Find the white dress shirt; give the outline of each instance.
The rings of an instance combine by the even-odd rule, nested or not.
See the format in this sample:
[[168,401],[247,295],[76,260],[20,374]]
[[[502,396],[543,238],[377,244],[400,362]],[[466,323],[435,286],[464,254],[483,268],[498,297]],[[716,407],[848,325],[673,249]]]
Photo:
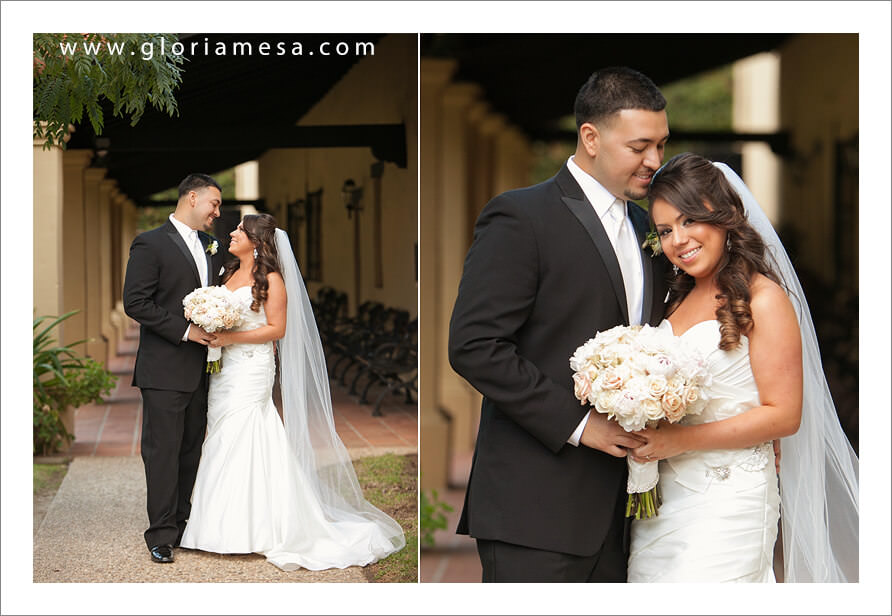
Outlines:
[[[196,240],[200,248],[200,239],[197,234],[197,230],[192,229],[187,225],[178,220],[171,214],[169,219],[181,236],[189,249],[193,257],[203,285],[206,286],[208,266],[203,251],[196,250],[195,245]],[[190,322],[181,341],[187,341],[191,326]]]
[[[615,239],[616,235],[610,231],[614,226],[609,213],[610,207],[617,198],[605,188],[593,177],[579,167],[574,160],[572,154],[567,162],[568,169],[575,179],[593,208],[596,214],[608,232],[607,234],[616,251]],[[631,324],[641,324],[643,289],[638,289],[636,293],[632,293],[631,309],[629,315]],[[592,411],[589,410],[566,442],[578,447],[582,433]],[[636,237],[634,228],[626,210],[624,222],[627,231],[632,237]],[[643,267],[638,254],[637,267],[636,284],[642,284],[643,278]]]

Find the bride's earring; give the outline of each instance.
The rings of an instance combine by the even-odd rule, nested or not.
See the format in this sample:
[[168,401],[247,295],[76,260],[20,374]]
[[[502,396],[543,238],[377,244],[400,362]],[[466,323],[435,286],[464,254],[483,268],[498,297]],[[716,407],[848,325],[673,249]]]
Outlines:
[[253,253],[253,257],[256,259],[258,257],[258,253],[256,248],[254,248]]
[[732,246],[730,238],[730,236],[726,236],[726,247],[729,253],[731,250]]
[[677,276],[679,272],[679,269],[677,265],[673,264],[673,272],[675,276]]

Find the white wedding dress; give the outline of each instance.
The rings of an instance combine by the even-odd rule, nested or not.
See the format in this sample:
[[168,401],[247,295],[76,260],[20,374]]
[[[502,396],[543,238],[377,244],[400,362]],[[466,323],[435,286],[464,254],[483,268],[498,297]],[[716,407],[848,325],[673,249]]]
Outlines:
[[[628,582],[774,582],[773,557],[779,518],[780,497],[772,443],[743,449],[694,451],[659,461],[662,502],[657,517],[632,521]],[[682,423],[690,424],[711,422],[738,415],[759,404],[759,396],[749,360],[748,339],[742,335],[740,347],[727,352],[719,349],[720,333],[718,320],[708,320],[697,324],[681,334],[680,339],[698,350],[705,358],[713,380],[710,390],[711,399],[700,415],[682,418]],[[664,320],[659,327],[671,329],[669,322]]]
[[[368,565],[403,547],[378,524],[359,513],[338,516],[337,522],[327,515],[303,467],[293,452],[271,396],[276,372],[273,342],[259,344],[234,344],[223,347],[221,372],[211,376],[208,404],[207,432],[193,493],[191,513],[180,546],[218,553],[260,553],[282,570],[294,570],[300,567],[313,570]],[[250,310],[252,298],[250,285],[232,291],[240,304],[243,319],[236,331],[251,330],[267,324],[263,307],[257,312]]]

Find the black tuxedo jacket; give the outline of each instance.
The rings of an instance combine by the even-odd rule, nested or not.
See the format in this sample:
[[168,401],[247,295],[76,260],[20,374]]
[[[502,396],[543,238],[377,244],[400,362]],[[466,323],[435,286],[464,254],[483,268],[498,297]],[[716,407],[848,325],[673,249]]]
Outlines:
[[[626,461],[581,445],[577,448],[566,442],[588,410],[575,399],[569,359],[577,347],[600,331],[629,322],[621,270],[611,244],[596,212],[565,165],[556,176],[538,185],[501,194],[487,204],[476,223],[473,243],[468,253],[450,326],[449,355],[452,367],[484,396],[471,474],[458,533],[575,555],[592,555],[599,551],[625,489]],[[664,257],[652,258],[649,249],[643,256],[643,323],[658,323],[663,317],[667,262]],[[646,211],[629,202],[629,213],[641,244],[649,228]]]
[[[202,284],[193,256],[174,225],[169,221],[155,229],[139,234],[131,245],[123,292],[124,311],[140,324],[140,338],[132,384],[137,387],[187,392],[196,390],[201,383],[206,361],[207,347],[190,341],[182,341],[188,322],[184,315],[183,298]],[[219,271],[225,257],[221,247],[215,256],[206,251],[209,285],[219,284]],[[206,250],[213,239],[210,235],[199,231],[199,237]]]

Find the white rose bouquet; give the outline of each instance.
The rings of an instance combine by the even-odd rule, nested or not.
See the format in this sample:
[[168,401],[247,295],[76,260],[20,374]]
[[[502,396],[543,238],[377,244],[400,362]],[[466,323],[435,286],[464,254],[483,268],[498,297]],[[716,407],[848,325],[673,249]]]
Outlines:
[[[241,311],[234,295],[224,286],[200,287],[183,298],[184,317],[210,333],[220,330],[232,329],[241,323]],[[220,362],[222,351],[219,347],[209,347],[208,351],[206,371],[210,373],[220,373]]]
[[[644,325],[640,326],[620,326],[598,333],[578,348],[570,359],[576,398],[618,422],[627,432],[638,431],[647,425],[655,426],[662,418],[674,424],[686,415],[696,415],[702,411],[708,398],[706,389],[712,382],[704,361],[694,350],[684,346],[681,340],[668,331]],[[629,467],[627,517],[644,518],[655,516],[660,505],[658,461],[643,463],[627,458]]]

